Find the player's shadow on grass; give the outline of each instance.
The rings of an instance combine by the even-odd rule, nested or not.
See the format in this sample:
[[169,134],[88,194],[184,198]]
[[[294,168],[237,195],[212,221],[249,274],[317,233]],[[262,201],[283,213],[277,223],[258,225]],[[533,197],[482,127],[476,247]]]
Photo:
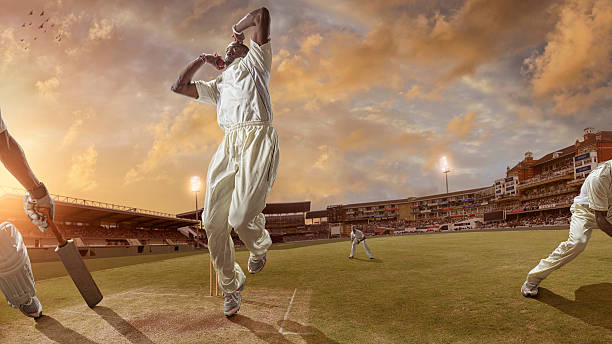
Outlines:
[[51,340],[58,343],[67,344],[74,344],[78,343],[91,344],[97,344],[97,343],[71,329],[65,327],[58,321],[52,317],[43,314],[40,318],[36,319],[36,323],[35,328]]
[[372,259],[366,258],[353,257],[355,258],[351,258],[351,260],[358,261],[363,261],[375,263],[383,263],[383,260],[376,258]]
[[144,344],[153,344],[153,342],[140,331],[135,327],[125,320],[110,308],[102,306],[97,306],[92,308],[97,314],[114,328],[118,332],[128,340],[133,343]]
[[329,338],[315,327],[302,325],[292,321],[279,321],[279,325],[284,327],[284,332],[290,332],[290,334],[281,334],[277,328],[270,324],[258,321],[242,315],[237,314],[229,318],[230,321],[246,328],[252,332],[257,337],[262,340],[272,344],[288,344],[294,342],[289,340],[284,336],[289,335],[298,335],[302,337],[306,343],[337,344],[339,343]]
[[545,288],[540,288],[539,295],[536,299],[586,323],[595,326],[604,327],[608,329],[612,329],[612,283],[597,284],[582,286],[575,291],[575,301],[567,299]]

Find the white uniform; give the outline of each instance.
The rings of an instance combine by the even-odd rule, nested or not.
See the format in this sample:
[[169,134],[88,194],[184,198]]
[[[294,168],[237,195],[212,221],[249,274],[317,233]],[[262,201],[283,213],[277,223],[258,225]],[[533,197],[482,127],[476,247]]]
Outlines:
[[366,253],[370,259],[374,259],[366,243],[366,238],[362,231],[352,228],[351,237],[352,244],[350,256],[348,256],[352,258],[354,256],[354,252],[356,245],[357,247],[360,242],[363,242],[364,248],[366,252]]
[[539,264],[530,271],[527,276],[527,282],[537,285],[551,273],[569,262],[579,255],[585,249],[591,234],[591,230],[598,227],[595,218],[594,210],[601,211],[607,211],[607,220],[612,223],[612,159],[601,164],[588,175],[581,188],[580,196],[575,197],[574,202],[570,209],[572,214],[568,241],[563,242],[546,258],[541,260]]
[[245,281],[245,276],[239,265],[235,262],[234,246],[230,233],[233,228],[256,259],[263,257],[272,243],[269,233],[265,228],[265,216],[261,213],[276,176],[279,161],[278,136],[271,123],[273,117],[268,87],[272,61],[272,55],[270,42],[260,46],[252,40],[250,50],[244,58],[236,58],[217,79],[207,82],[195,81],[199,101],[217,106],[217,119],[220,126],[225,132],[224,138],[213,157],[208,168],[206,196],[202,218],[208,238],[208,244],[213,264],[218,276],[220,288],[226,293],[233,293]]

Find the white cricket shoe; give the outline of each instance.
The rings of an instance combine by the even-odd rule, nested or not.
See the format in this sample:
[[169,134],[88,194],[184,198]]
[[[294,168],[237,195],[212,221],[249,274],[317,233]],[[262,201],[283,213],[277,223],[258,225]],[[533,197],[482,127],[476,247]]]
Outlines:
[[234,293],[225,293],[224,298],[224,315],[227,317],[231,317],[239,311],[241,304],[241,297],[240,293],[244,286],[244,282]]
[[42,314],[42,306],[36,296],[35,296],[30,299],[30,301],[24,304],[18,306],[19,310],[25,315],[29,317],[35,318],[39,318]]
[[264,267],[266,263],[266,255],[265,253],[263,257],[259,259],[255,259],[252,255],[249,256],[248,265],[248,271],[252,274],[256,274],[261,271]]
[[538,294],[538,285],[531,284],[531,283],[526,282],[522,285],[521,290],[521,294],[525,297],[536,297]]

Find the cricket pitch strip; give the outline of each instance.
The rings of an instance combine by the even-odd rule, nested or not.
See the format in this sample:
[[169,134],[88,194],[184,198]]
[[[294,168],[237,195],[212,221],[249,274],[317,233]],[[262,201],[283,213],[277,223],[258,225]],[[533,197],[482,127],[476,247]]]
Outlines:
[[0,324],[0,342],[16,343],[143,343],[335,343],[318,330],[307,323],[311,292],[303,289],[252,290],[247,287],[242,293],[242,303],[240,311],[234,317],[226,318],[223,314],[223,297],[210,297],[204,293],[198,294],[148,288],[140,288],[106,296],[99,305],[91,309],[84,304],[46,312],[36,321],[25,317],[11,322]]

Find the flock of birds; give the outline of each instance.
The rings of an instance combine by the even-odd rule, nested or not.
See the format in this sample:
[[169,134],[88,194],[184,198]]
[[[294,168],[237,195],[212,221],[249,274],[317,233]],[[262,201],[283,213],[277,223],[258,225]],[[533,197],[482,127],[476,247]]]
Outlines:
[[[50,18],[45,16],[45,12],[44,10],[37,16],[42,18],[39,19],[40,25],[34,24],[34,28],[36,25],[39,31],[37,32],[35,31],[32,37],[31,36],[32,41],[37,41],[40,35],[45,34],[48,30],[51,31],[55,27],[55,23],[49,23]],[[29,21],[24,22],[21,26],[24,29],[29,29],[33,24],[33,23],[37,21],[33,10],[31,10],[28,15],[32,16]],[[62,41],[62,37],[61,32],[54,37],[54,41],[58,42],[58,43]],[[19,42],[26,43],[26,38],[21,38]],[[24,46],[24,50],[28,50],[28,46]]]

